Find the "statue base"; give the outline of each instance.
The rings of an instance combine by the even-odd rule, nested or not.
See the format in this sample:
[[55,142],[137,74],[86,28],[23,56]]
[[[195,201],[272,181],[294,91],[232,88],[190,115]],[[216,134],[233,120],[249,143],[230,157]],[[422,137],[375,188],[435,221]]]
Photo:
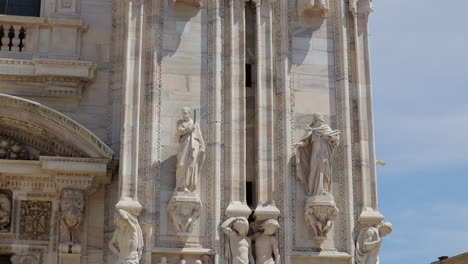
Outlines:
[[177,236],[182,237],[187,237],[192,234],[193,226],[199,217],[202,204],[200,199],[196,195],[196,193],[192,192],[174,192],[173,195],[168,204],[168,209],[169,219],[171,224],[175,231]]
[[80,264],[81,262],[81,254],[73,254],[59,253],[59,264]]
[[319,245],[323,243],[327,238],[327,233],[331,230],[333,225],[333,221],[336,217],[339,211],[332,195],[328,193],[322,193],[322,194],[309,197],[306,201],[305,211],[305,215],[306,219],[311,227],[314,235],[314,241]]

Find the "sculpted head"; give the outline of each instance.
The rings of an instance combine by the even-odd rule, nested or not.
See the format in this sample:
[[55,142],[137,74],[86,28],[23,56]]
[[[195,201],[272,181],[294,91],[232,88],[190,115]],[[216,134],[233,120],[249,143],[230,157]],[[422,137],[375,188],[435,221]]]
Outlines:
[[321,113],[315,112],[317,113],[313,113],[312,117],[312,121],[311,125],[314,126],[318,126],[324,124],[325,122],[323,115]]
[[247,219],[242,217],[240,217],[236,219],[236,220],[233,224],[233,229],[242,236],[246,236],[248,232],[249,228],[249,224]]
[[270,219],[266,221],[261,225],[261,229],[263,230],[264,234],[268,235],[272,235],[276,233],[280,226],[277,220],[273,219]]
[[391,223],[389,222],[382,222],[378,227],[379,233],[381,237],[382,237],[386,236],[392,232],[393,228]]
[[183,118],[185,121],[189,121],[191,118],[192,110],[188,107],[183,107],[182,110],[182,114]]

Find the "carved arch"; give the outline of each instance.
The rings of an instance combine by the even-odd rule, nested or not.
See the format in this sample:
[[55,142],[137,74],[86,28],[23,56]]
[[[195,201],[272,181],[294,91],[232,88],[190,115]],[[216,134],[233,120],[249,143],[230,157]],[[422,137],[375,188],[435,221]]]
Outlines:
[[113,156],[113,152],[106,144],[90,131],[75,121],[61,113],[36,102],[13,96],[0,93],[0,135],[8,137],[23,143],[39,150],[40,155],[45,155],[69,157],[75,157],[98,158],[111,159]]

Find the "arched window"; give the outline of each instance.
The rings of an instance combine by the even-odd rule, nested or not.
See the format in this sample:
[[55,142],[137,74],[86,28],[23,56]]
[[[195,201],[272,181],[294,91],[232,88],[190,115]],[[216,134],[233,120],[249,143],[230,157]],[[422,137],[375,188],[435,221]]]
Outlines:
[[40,16],[41,0],[0,0],[0,14],[12,15],[23,16],[33,16],[38,17]]

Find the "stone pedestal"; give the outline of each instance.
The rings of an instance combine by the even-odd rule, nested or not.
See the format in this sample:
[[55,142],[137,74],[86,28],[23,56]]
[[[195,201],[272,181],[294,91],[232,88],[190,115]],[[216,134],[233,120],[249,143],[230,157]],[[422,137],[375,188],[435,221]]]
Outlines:
[[191,235],[193,228],[194,223],[198,220],[200,213],[202,204],[200,199],[196,195],[196,193],[188,192],[174,192],[174,193],[168,204],[168,213],[170,222],[175,231],[177,236],[186,237]]
[[335,204],[334,199],[332,195],[328,193],[322,193],[324,194],[317,195],[307,198],[306,202],[305,211],[305,215],[306,219],[311,227],[314,234],[314,241],[319,245],[324,242],[327,238],[327,233],[332,229],[333,221],[336,217],[339,211]]
[[81,262],[81,254],[72,254],[60,253],[59,256],[59,264],[80,264]]

